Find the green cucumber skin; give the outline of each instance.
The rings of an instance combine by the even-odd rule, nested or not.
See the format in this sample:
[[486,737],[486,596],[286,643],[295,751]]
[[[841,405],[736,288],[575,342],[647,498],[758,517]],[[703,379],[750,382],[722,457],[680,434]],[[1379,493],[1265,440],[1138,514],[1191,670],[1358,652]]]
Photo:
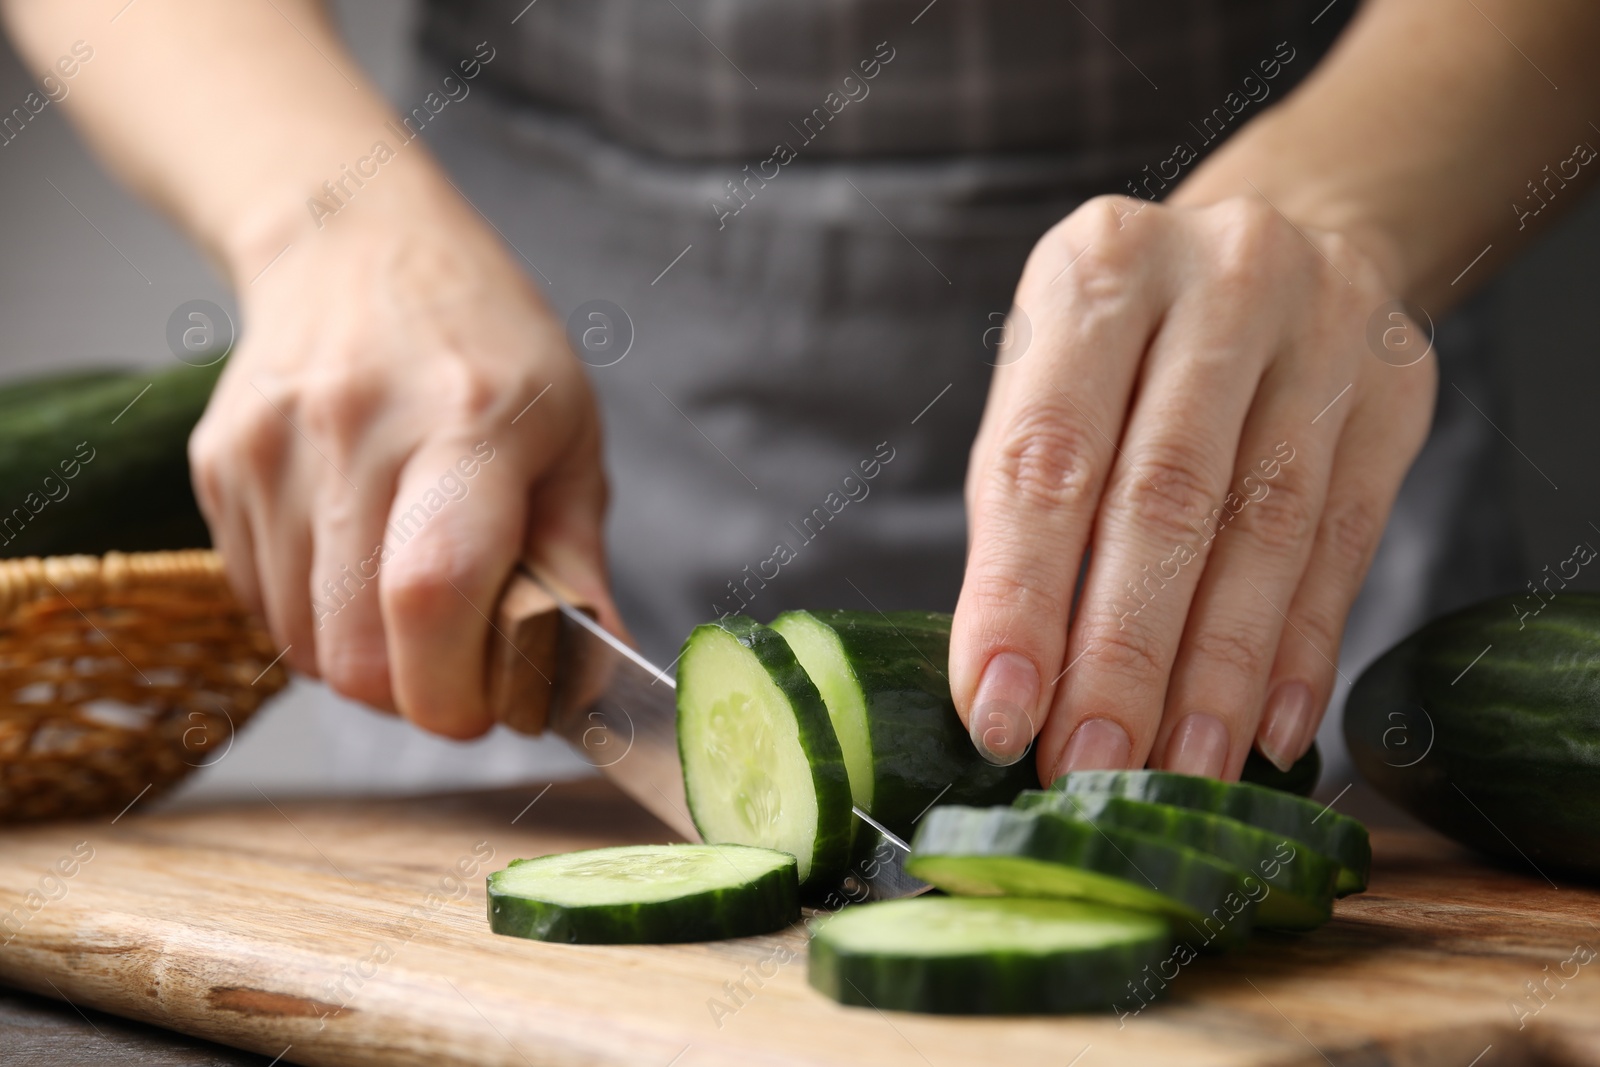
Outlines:
[[1080,793],[1107,793],[1184,808],[1226,815],[1261,829],[1279,833],[1335,860],[1341,867],[1335,891],[1339,897],[1366,889],[1371,863],[1370,841],[1366,828],[1356,820],[1333,811],[1305,798],[1250,783],[1226,783],[1208,778],[1145,770],[1141,771],[1086,771],[1067,774],[1050,785],[1052,790]]
[[1023,790],[1039,786],[1032,759],[1004,767],[993,766],[978,754],[956,710],[943,671],[947,669],[951,616],[932,612],[870,612],[843,610],[820,610],[807,613],[834,630],[843,645],[847,659],[866,697],[867,724],[873,755],[874,792],[870,815],[901,837],[911,836],[917,819],[935,802],[981,806],[1008,803]]
[[1109,794],[1076,794],[1052,791],[1027,791],[1013,802],[1017,810],[1048,810],[1067,817],[1084,819],[1099,825],[1136,831],[1191,846],[1262,880],[1270,889],[1257,906],[1256,925],[1265,929],[1310,930],[1329,920],[1339,866],[1336,862],[1293,841],[1225,816],[1147,802]]
[[1541,608],[1532,595],[1494,598],[1431,622],[1378,659],[1358,678],[1346,705],[1343,730],[1357,769],[1381,794],[1429,826],[1474,850],[1526,870],[1530,862],[1542,872],[1558,872],[1592,882],[1600,880],[1600,595],[1562,591]]
[[[685,642],[685,650],[697,632],[706,627],[719,628],[732,635],[752,653],[790,703],[798,721],[800,741],[810,765],[818,812],[817,835],[808,875],[801,888],[832,887],[851,861],[854,827],[853,803],[842,752],[822,698],[781,634],[746,617],[734,615],[696,628]],[[679,678],[678,703],[680,720],[687,691]],[[677,730],[681,764],[685,730]],[[699,829],[701,824],[691,804],[690,814]]]
[[487,881],[489,923],[493,933],[543,941],[579,944],[635,944],[709,941],[767,934],[787,927],[800,919],[798,884],[793,866],[769,872],[736,889],[718,889],[665,901],[628,905],[563,906],[500,891],[492,874]]
[[[203,368],[180,365],[161,371],[91,370],[24,380],[0,386],[0,501],[10,525],[0,525],[0,557],[41,556],[206,547],[212,543],[192,491],[187,456],[187,438],[204,410],[223,363]],[[78,462],[76,478],[65,479],[61,462]],[[27,503],[30,494],[43,505],[35,513]],[[19,523],[13,509],[19,509],[27,521]]]
[[1307,752],[1286,771],[1281,770],[1253,749],[1249,752],[1239,780],[1294,794],[1309,797],[1315,790],[1321,776],[1322,762],[1318,747],[1314,741]]
[[[1169,949],[1167,940],[1045,956],[978,952],[933,958],[897,957],[848,951],[835,946],[825,937],[826,926],[809,945],[808,982],[812,987],[841,1004],[887,1010],[948,1014],[987,1015],[1055,1014],[1080,1011],[1111,1010],[1118,998],[1126,996],[1129,980],[1160,964]],[[876,905],[855,905],[864,911]]]
[[[937,886],[944,880],[933,868],[937,861],[954,858],[980,865],[985,857],[1016,857],[1088,871],[1126,882],[1144,891],[1152,888],[1173,901],[1167,912],[1181,938],[1193,933],[1197,939],[1228,948],[1245,942],[1255,922],[1250,881],[1264,894],[1266,886],[1260,879],[1191,848],[1136,831],[1096,826],[1046,810],[1020,811],[1010,808],[977,808],[941,805],[928,814],[916,833],[906,871]],[[1200,923],[1220,910],[1226,919],[1209,938]],[[1124,900],[1090,897],[1112,905],[1128,907]],[[1238,910],[1227,907],[1231,897],[1242,904]]]

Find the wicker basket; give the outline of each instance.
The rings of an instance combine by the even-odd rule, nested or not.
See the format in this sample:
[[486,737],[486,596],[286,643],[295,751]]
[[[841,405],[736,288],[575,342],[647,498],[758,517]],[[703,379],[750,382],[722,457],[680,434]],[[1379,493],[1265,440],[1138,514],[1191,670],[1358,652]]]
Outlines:
[[284,686],[288,677],[264,629],[233,599],[214,551],[191,551],[0,560],[0,822],[119,812],[172,786],[192,770],[224,759],[237,731],[265,700]]

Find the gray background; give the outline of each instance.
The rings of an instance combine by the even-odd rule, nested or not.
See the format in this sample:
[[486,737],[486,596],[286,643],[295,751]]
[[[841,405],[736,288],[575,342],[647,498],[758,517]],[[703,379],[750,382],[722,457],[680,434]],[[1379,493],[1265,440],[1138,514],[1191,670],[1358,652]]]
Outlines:
[[[221,279],[172,226],[128,196],[91,159],[52,103],[0,156],[0,377],[79,364],[136,362],[160,366],[172,358],[163,339],[167,317],[178,304],[198,297],[236,308]],[[1584,317],[1600,274],[1600,198],[1592,197],[1491,287],[1498,375],[1511,400],[1501,442],[1515,485],[1516,524],[1523,537],[1527,578],[1569,556],[1575,541],[1599,536],[1600,510],[1589,506],[1600,479],[1592,461],[1600,423],[1588,409],[1600,376]],[[225,759],[195,777],[185,789],[192,797],[269,791],[336,790],[352,774],[333,754],[340,723],[372,714],[301,681],[247,732]],[[405,88],[412,5],[391,0],[343,0],[335,5],[355,53],[389,96],[398,100]],[[584,767],[553,742],[536,742],[497,733],[475,744],[483,784],[534,776],[579,773]],[[363,765],[388,765],[387,786],[425,785],[421,771],[384,758],[385,745],[398,752],[401,724],[376,733]],[[8,49],[0,47],[0,110],[9,111],[33,87],[26,69]],[[1600,589],[1600,572],[1584,572],[1576,584]],[[115,26],[109,26],[96,48],[115,48]]]

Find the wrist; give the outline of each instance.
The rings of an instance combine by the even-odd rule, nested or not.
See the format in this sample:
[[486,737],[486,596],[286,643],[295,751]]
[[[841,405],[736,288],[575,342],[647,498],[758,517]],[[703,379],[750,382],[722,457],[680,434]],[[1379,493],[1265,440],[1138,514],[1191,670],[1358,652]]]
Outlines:
[[276,181],[272,187],[243,199],[242,206],[220,230],[215,246],[236,292],[242,292],[291,248],[372,231],[401,232],[427,226],[431,208],[457,196],[421,144],[395,146],[398,140],[393,134],[375,139],[369,136],[350,140],[370,147],[329,165],[298,167],[294,176]]
[[1419,279],[1399,235],[1382,219],[1381,207],[1342,185],[1339,174],[1313,174],[1297,169],[1293,161],[1298,158],[1289,131],[1280,132],[1279,123],[1283,118],[1282,107],[1259,118],[1175,189],[1166,202],[1176,207],[1202,207],[1237,196],[1262,197],[1313,243],[1320,234],[1335,234],[1372,265],[1394,297],[1411,297]]

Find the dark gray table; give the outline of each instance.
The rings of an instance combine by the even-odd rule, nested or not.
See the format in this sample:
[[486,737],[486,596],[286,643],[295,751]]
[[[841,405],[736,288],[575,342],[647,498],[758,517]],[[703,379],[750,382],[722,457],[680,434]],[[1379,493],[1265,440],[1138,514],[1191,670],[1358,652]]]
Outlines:
[[[81,1011],[64,1002],[0,988],[0,1064],[4,1067],[250,1067],[270,1067],[271,1059],[88,1009]],[[277,1062],[289,1064],[289,1056]]]

